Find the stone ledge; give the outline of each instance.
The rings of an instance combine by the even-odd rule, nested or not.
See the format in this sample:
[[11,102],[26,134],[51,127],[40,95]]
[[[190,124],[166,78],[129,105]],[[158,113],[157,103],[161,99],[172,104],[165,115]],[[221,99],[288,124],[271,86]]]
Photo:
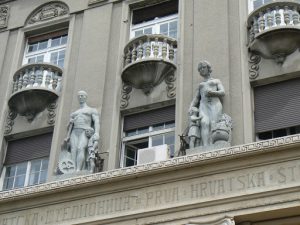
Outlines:
[[104,183],[113,182],[126,179],[133,177],[140,177],[161,172],[165,172],[169,170],[175,170],[179,168],[185,168],[202,164],[208,163],[212,161],[231,159],[253,154],[270,152],[294,146],[300,145],[300,134],[290,136],[258,142],[251,143],[238,146],[234,146],[227,148],[191,155],[173,158],[168,160],[119,169],[83,176],[71,178],[64,180],[56,181],[29,187],[0,192],[0,202],[12,200],[18,200],[24,198],[38,196],[55,192],[62,191]]

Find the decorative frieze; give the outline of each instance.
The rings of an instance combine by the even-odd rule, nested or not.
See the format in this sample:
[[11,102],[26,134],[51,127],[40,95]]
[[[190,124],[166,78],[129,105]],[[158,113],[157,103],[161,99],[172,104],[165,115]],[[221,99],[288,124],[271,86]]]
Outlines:
[[40,8],[34,12],[27,22],[28,24],[32,24],[43,21],[53,19],[53,18],[63,16],[69,14],[69,10],[67,6],[65,4],[59,3],[52,3],[45,5]]
[[2,28],[6,28],[8,23],[9,11],[9,6],[7,5],[3,5],[5,6],[0,6],[0,29]]
[[10,110],[7,117],[6,122],[4,133],[5,134],[7,135],[8,134],[11,132],[14,124],[14,120],[17,116],[17,113],[14,111],[12,111]]
[[122,109],[126,108],[129,104],[130,95],[129,94],[131,93],[132,89],[133,88],[129,85],[125,83],[123,83],[122,86],[121,101],[121,103],[120,108]]
[[174,98],[176,95],[176,88],[175,84],[176,78],[175,73],[171,73],[167,75],[165,79],[165,83],[167,84],[166,90],[167,88],[167,96],[170,98]]
[[261,56],[258,55],[254,53],[250,53],[248,62],[249,64],[249,78],[252,80],[256,79],[259,75],[259,64],[261,61]]
[[[79,188],[81,186],[85,187],[89,185],[111,182],[133,177],[141,177],[145,175],[155,174],[161,171],[172,170],[177,170],[181,168],[194,166],[212,161],[222,160],[254,154],[272,152],[300,145],[300,134],[268,140],[238,146],[234,146],[227,148],[185,156],[177,157],[164,161],[157,162],[135,166],[123,168],[77,177],[67,179],[23,188],[0,192],[0,201],[6,201],[9,199],[21,198],[38,195],[45,193],[57,192],[59,190],[65,190],[76,187]],[[257,181],[267,183],[266,181],[262,181],[261,174],[264,170],[262,168],[262,172],[257,175]],[[274,167],[269,170],[274,170]]]

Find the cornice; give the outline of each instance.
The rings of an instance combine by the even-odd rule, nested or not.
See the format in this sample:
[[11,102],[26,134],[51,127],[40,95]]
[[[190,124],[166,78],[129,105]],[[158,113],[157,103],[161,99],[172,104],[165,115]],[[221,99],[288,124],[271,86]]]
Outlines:
[[55,181],[34,186],[0,192],[0,202],[8,201],[13,199],[16,200],[29,197],[39,196],[72,189],[79,189],[82,187],[97,185],[103,183],[114,182],[134,177],[141,177],[168,171],[181,169],[217,161],[223,161],[229,159],[243,157],[255,154],[259,154],[282,150],[288,148],[295,147],[300,145],[300,134],[274,139],[251,143],[212,151],[179,157],[173,158],[168,160],[130,167],[117,169],[94,174],[76,177],[63,180]]

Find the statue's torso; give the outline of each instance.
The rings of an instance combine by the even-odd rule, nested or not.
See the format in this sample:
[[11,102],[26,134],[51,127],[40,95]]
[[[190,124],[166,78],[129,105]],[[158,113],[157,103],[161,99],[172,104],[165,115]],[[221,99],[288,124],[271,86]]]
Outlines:
[[71,114],[71,116],[73,120],[74,127],[72,128],[76,128],[87,129],[91,128],[92,120],[92,116],[94,109],[89,107],[84,107],[86,108],[79,109]]

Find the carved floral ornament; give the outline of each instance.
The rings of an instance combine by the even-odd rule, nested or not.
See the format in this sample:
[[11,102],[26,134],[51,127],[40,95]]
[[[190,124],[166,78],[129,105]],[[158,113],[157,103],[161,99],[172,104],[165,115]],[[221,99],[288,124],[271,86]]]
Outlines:
[[9,12],[9,6],[7,5],[3,5],[5,6],[0,6],[0,29],[3,28],[7,27]]
[[44,21],[49,20],[54,18],[63,16],[69,14],[69,9],[64,3],[58,2],[52,2],[49,4],[47,4],[40,7],[33,12],[27,21],[27,24],[33,24],[35,23]]

